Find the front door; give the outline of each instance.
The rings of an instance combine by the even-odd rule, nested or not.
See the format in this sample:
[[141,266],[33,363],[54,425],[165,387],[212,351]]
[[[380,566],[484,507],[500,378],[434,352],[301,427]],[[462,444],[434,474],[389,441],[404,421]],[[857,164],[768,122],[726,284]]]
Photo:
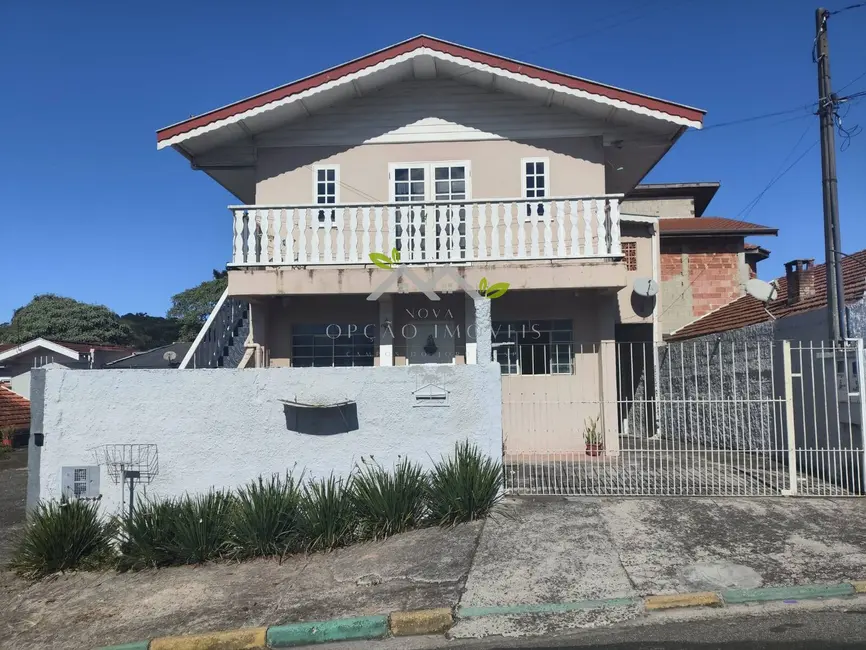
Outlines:
[[392,165],[390,172],[390,198],[393,203],[412,203],[406,207],[397,206],[395,210],[396,232],[396,246],[405,261],[418,261],[435,262],[465,258],[466,206],[458,203],[436,206],[435,203],[464,201],[470,198],[469,178],[470,172],[468,162],[402,164]]
[[407,359],[409,365],[422,364],[453,364],[455,360],[455,327],[453,323],[421,321],[417,321],[404,328],[407,342]]

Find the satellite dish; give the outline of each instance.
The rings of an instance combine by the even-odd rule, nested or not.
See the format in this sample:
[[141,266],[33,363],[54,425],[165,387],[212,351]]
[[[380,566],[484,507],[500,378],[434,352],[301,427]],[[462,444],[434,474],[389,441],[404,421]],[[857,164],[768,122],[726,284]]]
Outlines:
[[778,292],[777,288],[774,284],[766,282],[756,278],[751,278],[746,284],[746,292],[753,297],[765,304],[777,298]]
[[163,358],[165,360],[170,363],[176,360],[177,356],[177,352],[170,350],[164,353]]
[[633,292],[644,297],[653,297],[657,295],[658,291],[658,284],[654,279],[640,277],[642,278],[636,278],[633,284]]

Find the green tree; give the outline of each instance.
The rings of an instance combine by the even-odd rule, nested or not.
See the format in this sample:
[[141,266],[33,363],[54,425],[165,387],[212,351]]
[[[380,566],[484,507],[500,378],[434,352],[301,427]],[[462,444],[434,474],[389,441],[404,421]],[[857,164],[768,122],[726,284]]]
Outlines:
[[136,347],[143,350],[169,345],[180,340],[182,325],[177,319],[154,316],[139,312],[124,314],[120,319],[132,329]]
[[213,279],[203,282],[199,285],[172,296],[172,305],[167,314],[168,319],[177,319],[181,323],[180,341],[192,341],[195,337],[227,287],[227,271],[213,270]]
[[52,294],[36,295],[31,302],[15,311],[8,326],[0,330],[4,343],[23,343],[38,337],[67,342],[127,345],[134,344],[135,338],[129,325],[123,322],[117,314],[104,306],[85,303],[73,299]]

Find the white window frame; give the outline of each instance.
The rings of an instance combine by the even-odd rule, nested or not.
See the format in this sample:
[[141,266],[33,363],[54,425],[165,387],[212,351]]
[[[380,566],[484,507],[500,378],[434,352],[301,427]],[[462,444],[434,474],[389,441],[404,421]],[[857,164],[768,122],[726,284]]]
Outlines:
[[[549,157],[525,157],[520,159],[521,198],[528,201],[537,197],[527,197],[527,180],[526,163],[544,163],[544,193],[543,200],[549,200],[551,196],[550,185],[550,161]],[[523,222],[527,222],[531,221],[531,216],[525,214],[525,210],[521,210],[520,212]]]
[[[339,206],[341,201],[340,190],[340,165],[336,164],[328,165],[313,165],[312,182],[312,203],[317,206],[322,205],[332,205],[334,210]],[[335,185],[334,200],[334,204],[323,203],[319,203],[318,182],[318,175],[319,171],[329,171],[334,170],[334,181]],[[316,212],[313,221],[314,227],[325,227],[326,223],[318,220],[318,212]],[[335,215],[332,215],[331,222],[335,222]]]
[[421,167],[425,168],[425,202],[435,203],[435,168],[442,167],[462,166],[466,169],[465,186],[466,202],[472,202],[471,162],[467,160],[447,160],[442,161],[402,162],[390,162],[388,168],[389,203],[396,203],[395,188],[395,170],[401,168]]

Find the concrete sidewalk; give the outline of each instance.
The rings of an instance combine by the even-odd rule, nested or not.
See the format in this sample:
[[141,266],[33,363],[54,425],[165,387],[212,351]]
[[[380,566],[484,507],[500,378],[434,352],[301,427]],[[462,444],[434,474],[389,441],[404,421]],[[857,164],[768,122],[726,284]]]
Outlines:
[[[863,500],[662,498],[658,499],[508,499],[494,519],[453,528],[420,530],[377,543],[278,562],[222,563],[120,574],[112,572],[60,575],[31,585],[0,571],[0,599],[5,614],[0,621],[0,647],[27,650],[116,644],[169,635],[198,634],[241,627],[257,627],[439,607],[456,608],[458,620],[450,633],[456,637],[545,634],[623,622],[646,615],[639,597],[687,592],[835,583],[866,578],[866,529]],[[608,600],[627,599],[622,605],[552,613],[534,606]],[[477,615],[484,607],[522,606],[525,613]]]
[[[823,499],[657,498],[653,499],[542,498],[508,500],[502,516],[486,523],[458,611],[481,607],[572,602],[687,592],[839,582],[866,577],[866,528],[863,500]],[[637,604],[600,610],[567,612],[549,615],[519,614],[461,619],[452,630],[454,637],[541,634],[621,622],[643,614]]]

